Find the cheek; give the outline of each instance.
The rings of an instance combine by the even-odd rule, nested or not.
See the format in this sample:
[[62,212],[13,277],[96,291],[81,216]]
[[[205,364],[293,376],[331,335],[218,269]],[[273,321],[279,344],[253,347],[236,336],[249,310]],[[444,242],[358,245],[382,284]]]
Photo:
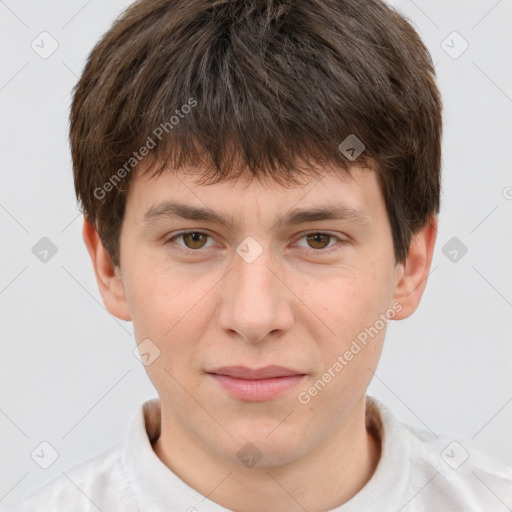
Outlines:
[[[384,272],[359,270],[338,278],[331,278],[328,283],[322,282],[310,282],[301,291],[304,304],[316,313],[317,319],[315,323],[320,327],[317,333],[310,332],[318,341],[324,368],[330,368],[340,355],[350,360],[343,374],[352,374],[353,370],[362,371],[362,367],[375,367],[378,360],[388,322],[382,321],[381,315],[388,312],[392,290],[391,280]],[[370,375],[367,371],[368,375],[360,376],[365,382]],[[354,374],[350,378],[360,378]]]
[[178,272],[167,265],[149,263],[143,267],[138,268],[129,273],[130,279],[126,287],[127,296],[137,340],[148,337],[155,340],[164,347],[186,343],[187,338],[191,338],[204,327],[204,323],[208,317],[204,309],[208,307],[208,295],[218,278],[203,275],[200,279]]
[[344,333],[373,324],[379,314],[385,310],[390,296],[390,290],[386,284],[378,281],[378,277],[369,273],[362,273],[356,276],[332,278],[327,282],[317,282],[306,287],[300,296],[304,304],[310,307],[312,311],[317,312],[319,319],[323,320],[332,330],[337,335],[343,337]]
[[137,343],[149,338],[158,348],[160,355],[146,369],[148,375],[153,384],[162,396],[171,397],[183,411],[188,411],[192,406],[183,394],[179,383],[186,383],[187,389],[193,390],[196,383],[190,380],[192,375],[200,369],[200,362],[197,358],[199,352],[198,347],[204,337],[212,317],[211,313],[213,294],[209,292],[214,284],[208,279],[197,280],[180,277],[178,273],[169,271],[162,268],[154,267],[138,274],[133,274],[128,293],[135,336]]

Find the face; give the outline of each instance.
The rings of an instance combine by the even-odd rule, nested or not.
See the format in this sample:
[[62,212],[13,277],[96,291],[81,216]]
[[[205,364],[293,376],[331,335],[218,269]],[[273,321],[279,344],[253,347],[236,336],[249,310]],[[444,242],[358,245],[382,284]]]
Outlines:
[[[332,170],[299,186],[287,187],[253,180],[199,185],[191,175],[165,173],[157,178],[136,178],[130,190],[120,239],[121,255],[120,270],[137,343],[148,338],[161,353],[146,369],[161,399],[163,413],[177,430],[188,433],[222,458],[238,462],[240,448],[247,442],[254,443],[269,465],[286,464],[315,449],[348,422],[357,404],[361,404],[379,358],[387,323],[401,309],[395,298],[398,283],[403,274],[403,265],[395,265],[391,230],[376,173],[370,169],[354,169],[352,177]],[[263,383],[250,379],[244,383],[214,370],[232,365],[258,369],[274,365],[288,369],[294,376],[272,378]],[[203,215],[176,205],[209,211],[210,217]],[[338,212],[335,216],[316,211],[327,209]]]

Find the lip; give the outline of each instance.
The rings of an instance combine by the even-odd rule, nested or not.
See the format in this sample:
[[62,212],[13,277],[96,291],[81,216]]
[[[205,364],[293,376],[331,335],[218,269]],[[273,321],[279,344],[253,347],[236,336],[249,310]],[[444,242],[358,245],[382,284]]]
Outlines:
[[257,369],[253,369],[243,366],[229,366],[218,368],[209,372],[208,373],[233,377],[239,379],[253,380],[266,379],[278,377],[286,377],[296,375],[304,375],[299,372],[282,366],[272,365]]
[[208,373],[212,378],[220,384],[225,391],[235,398],[246,401],[265,401],[276,397],[296,386],[302,380],[305,375],[288,368],[277,366],[269,366],[258,369],[252,369],[241,366],[221,367]]

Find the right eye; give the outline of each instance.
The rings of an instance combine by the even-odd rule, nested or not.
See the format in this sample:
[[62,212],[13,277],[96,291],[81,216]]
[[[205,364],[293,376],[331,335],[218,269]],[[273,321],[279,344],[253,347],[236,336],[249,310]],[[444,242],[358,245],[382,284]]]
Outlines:
[[[212,237],[208,234],[200,231],[188,231],[186,232],[181,232],[176,234],[169,239],[168,239],[167,243],[171,242],[176,243],[179,247],[188,252],[189,251],[196,252],[199,250],[210,246],[206,246],[207,239]],[[179,238],[183,240],[183,245],[176,242]]]

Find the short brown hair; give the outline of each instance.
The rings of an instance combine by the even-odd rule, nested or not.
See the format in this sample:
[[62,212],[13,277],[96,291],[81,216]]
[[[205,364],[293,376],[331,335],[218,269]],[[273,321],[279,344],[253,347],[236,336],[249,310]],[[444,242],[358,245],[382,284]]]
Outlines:
[[[129,7],[93,49],[74,92],[70,121],[70,137],[76,194],[84,214],[95,226],[115,265],[120,265],[119,238],[129,186],[137,164],[145,158],[155,175],[165,171],[194,169],[204,184],[235,178],[246,168],[253,177],[270,178],[281,184],[296,183],[300,177],[318,174],[315,165],[332,164],[349,173],[353,164],[368,166],[371,162],[379,176],[392,231],[396,262],[404,262],[412,238],[440,208],[442,106],[430,55],[413,27],[397,12],[379,0],[174,0],[140,0]],[[338,147],[351,134],[364,143],[365,150],[355,161]]]

